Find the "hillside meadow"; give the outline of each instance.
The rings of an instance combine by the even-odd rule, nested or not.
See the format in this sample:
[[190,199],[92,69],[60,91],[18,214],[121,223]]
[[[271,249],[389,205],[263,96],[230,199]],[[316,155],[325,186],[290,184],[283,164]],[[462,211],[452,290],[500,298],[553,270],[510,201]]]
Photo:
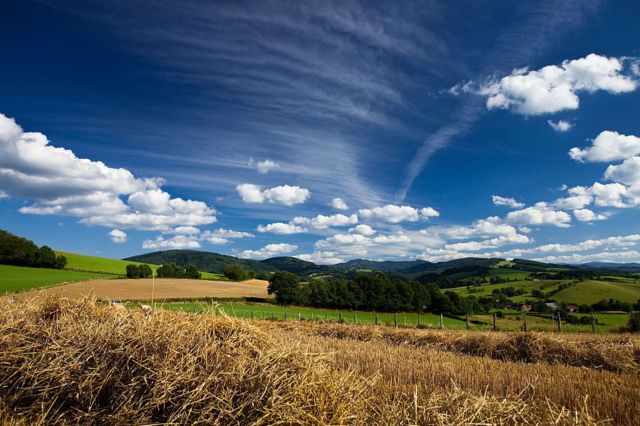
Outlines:
[[115,277],[107,273],[39,268],[35,268],[6,265],[0,265],[0,294],[5,293],[11,293],[29,290],[37,288],[67,283],[78,282],[97,279],[107,279]]
[[410,330],[382,327],[304,322],[244,321],[210,313],[194,314],[160,310],[150,314],[138,309],[124,310],[86,300],[74,300],[46,297],[15,303],[0,298],[0,422],[7,424],[287,424],[348,425],[395,424],[404,425],[521,424],[590,425],[603,424],[636,425],[640,408],[640,387],[638,383],[640,342],[637,336],[625,335],[606,336],[562,334]]

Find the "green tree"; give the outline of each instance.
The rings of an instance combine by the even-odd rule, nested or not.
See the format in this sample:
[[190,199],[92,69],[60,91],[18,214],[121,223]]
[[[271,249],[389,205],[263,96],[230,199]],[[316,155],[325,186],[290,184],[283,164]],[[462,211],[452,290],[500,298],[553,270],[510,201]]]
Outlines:
[[297,275],[287,272],[277,272],[269,279],[268,294],[275,294],[277,303],[282,304],[290,304],[298,302],[300,284],[300,280]]
[[201,273],[200,273],[195,265],[190,264],[186,266],[185,270],[185,274],[186,278],[196,279],[200,279],[201,277]]
[[242,281],[247,279],[247,274],[240,264],[236,263],[231,263],[226,265],[224,269],[224,273],[225,277],[231,280],[236,281]]
[[140,273],[140,269],[137,265],[133,264],[128,264],[126,267],[126,274],[127,278],[134,278],[132,279],[140,278],[141,274]]
[[152,268],[148,265],[144,264],[138,266],[139,274],[141,278],[148,278],[152,277],[153,273]]

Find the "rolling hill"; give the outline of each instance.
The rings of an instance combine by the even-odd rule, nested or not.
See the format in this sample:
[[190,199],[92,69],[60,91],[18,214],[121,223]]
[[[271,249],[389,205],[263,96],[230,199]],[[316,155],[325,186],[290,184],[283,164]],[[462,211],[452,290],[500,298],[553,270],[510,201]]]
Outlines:
[[231,256],[211,252],[207,252],[192,250],[169,250],[165,251],[159,251],[125,258],[124,261],[129,261],[140,262],[158,265],[169,263],[175,263],[181,266],[185,266],[188,264],[193,264],[201,271],[217,274],[222,274],[226,265],[233,263],[238,263],[252,270],[258,274],[277,270],[267,264],[259,261],[248,259],[241,259]]

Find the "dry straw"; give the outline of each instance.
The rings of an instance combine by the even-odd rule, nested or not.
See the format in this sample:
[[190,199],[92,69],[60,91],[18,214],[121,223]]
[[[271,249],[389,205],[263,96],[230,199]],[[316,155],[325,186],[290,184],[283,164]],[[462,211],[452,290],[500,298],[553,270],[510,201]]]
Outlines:
[[[70,301],[53,297],[46,297],[22,303],[11,303],[0,298],[0,422],[4,424],[307,424],[570,424],[595,424],[607,420],[582,403],[567,409],[553,400],[532,399],[521,393],[505,397],[490,392],[450,385],[431,387],[425,377],[414,383],[398,370],[395,377],[387,359],[384,368],[372,368],[367,362],[373,351],[392,354],[402,334],[392,339],[380,334],[378,330],[368,331],[370,338],[384,340],[370,343],[309,335],[298,330],[273,330],[271,323],[242,321],[210,314],[196,315],[171,312],[156,312],[149,315],[139,310],[122,310],[96,305],[92,300]],[[339,327],[322,329],[321,333],[349,334],[350,330]],[[318,339],[326,340],[324,349],[318,350]],[[369,354],[363,353],[360,345],[370,345]],[[344,357],[336,350],[341,344]]]

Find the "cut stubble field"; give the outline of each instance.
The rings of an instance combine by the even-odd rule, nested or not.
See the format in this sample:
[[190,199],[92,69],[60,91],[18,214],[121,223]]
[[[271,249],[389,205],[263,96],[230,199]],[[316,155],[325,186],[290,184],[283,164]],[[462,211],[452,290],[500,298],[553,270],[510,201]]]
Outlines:
[[[182,279],[155,279],[155,290],[151,279],[111,279],[107,280],[96,280],[80,282],[53,287],[37,291],[49,294],[55,294],[67,298],[76,299],[84,297],[94,297],[100,300],[120,301],[125,300],[150,300],[153,292],[156,300],[160,301],[164,299],[217,298],[237,298],[250,297],[265,298],[270,297],[267,293],[268,282],[256,279],[240,282]],[[35,292],[18,294],[19,298],[32,297]]]

